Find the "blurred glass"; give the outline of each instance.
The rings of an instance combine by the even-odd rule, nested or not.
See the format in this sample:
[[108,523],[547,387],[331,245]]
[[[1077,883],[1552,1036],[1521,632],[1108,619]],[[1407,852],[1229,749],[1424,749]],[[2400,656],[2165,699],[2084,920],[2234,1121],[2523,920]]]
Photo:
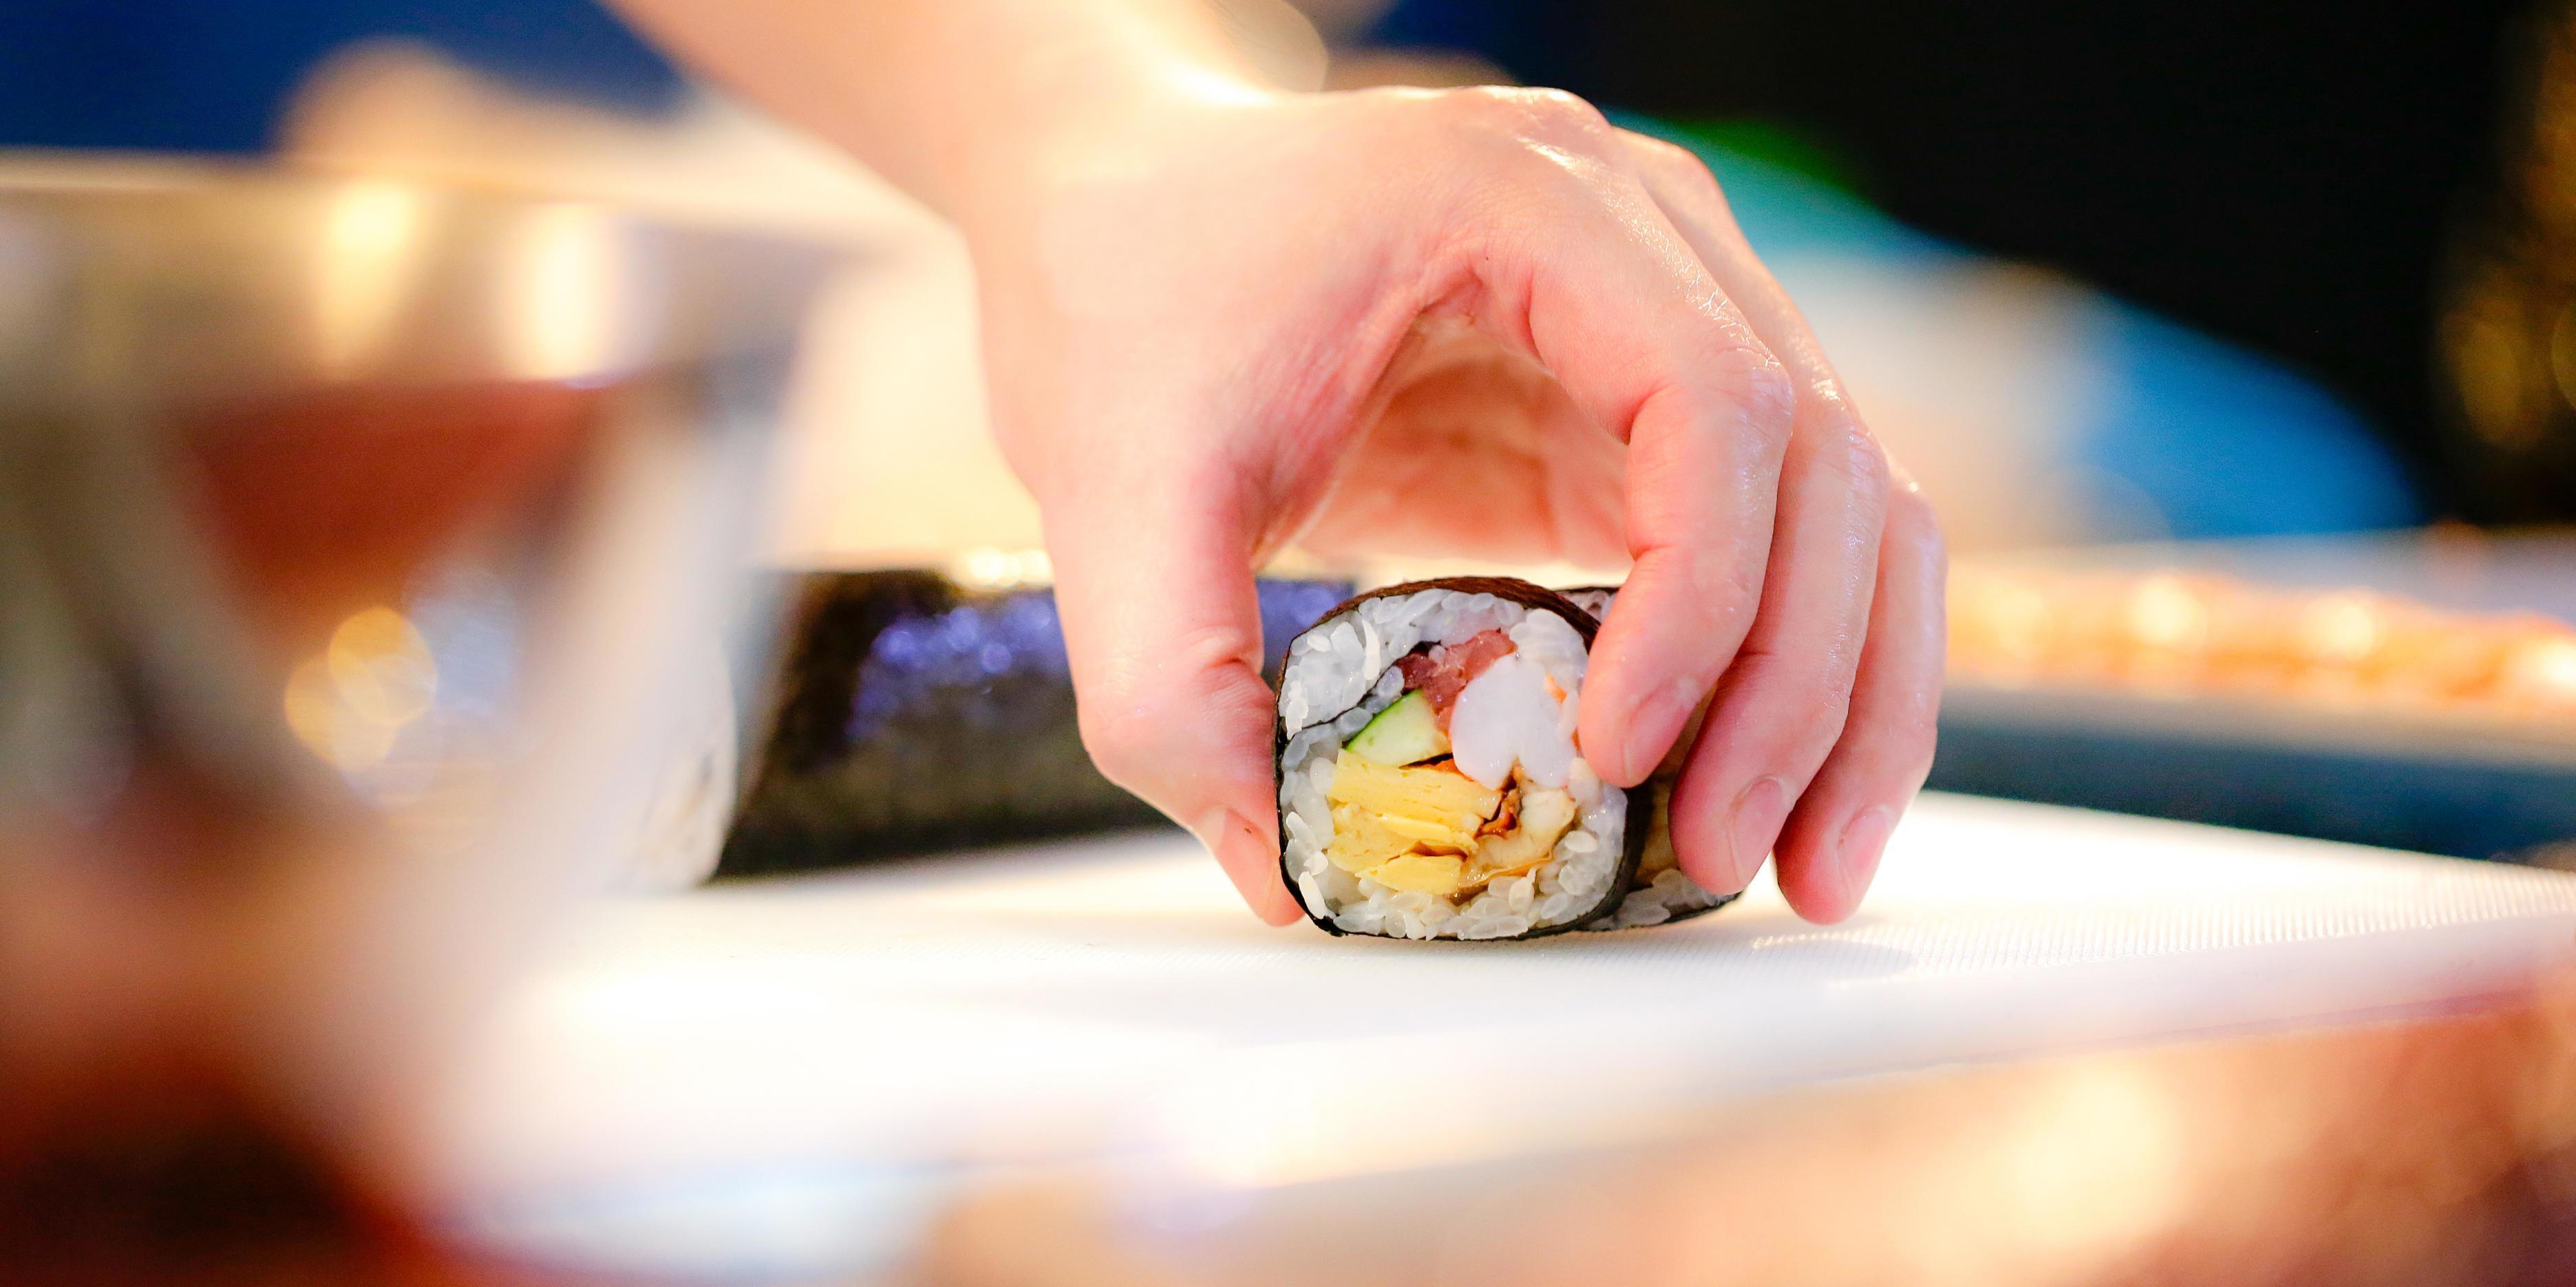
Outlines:
[[[668,226],[609,209],[394,182],[124,159],[0,153],[0,1181],[102,1149],[175,1157],[171,1136],[331,1142],[317,1169],[384,1192],[428,1181],[412,1172],[419,1090],[456,1034],[558,909],[614,877],[671,770],[706,739],[691,693],[735,618],[755,481],[821,256],[786,242]],[[0,1231],[43,1216],[0,1211]]]

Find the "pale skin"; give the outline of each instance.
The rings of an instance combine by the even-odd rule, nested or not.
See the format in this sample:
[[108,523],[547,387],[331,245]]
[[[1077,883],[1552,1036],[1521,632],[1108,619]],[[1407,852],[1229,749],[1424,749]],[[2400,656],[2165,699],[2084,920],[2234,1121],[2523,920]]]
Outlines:
[[1605,779],[1627,787],[1645,779],[1713,694],[1675,796],[1675,846],[1686,871],[1710,889],[1740,890],[1772,853],[1790,904],[1818,922],[1850,915],[1930,763],[1941,667],[1943,547],[1929,507],[1872,438],[1803,319],[1745,244],[1710,173],[1684,150],[1616,128],[1575,97],[1522,89],[1285,93],[1259,84],[1197,0],[620,0],[641,27],[737,93],[847,149],[957,223],[976,260],[995,433],[1044,517],[1087,744],[1103,771],[1198,834],[1260,917],[1281,925],[1299,916],[1278,874],[1270,693],[1261,681],[1253,571],[1281,549],[1633,566],[1602,633],[1580,712],[1580,747]]

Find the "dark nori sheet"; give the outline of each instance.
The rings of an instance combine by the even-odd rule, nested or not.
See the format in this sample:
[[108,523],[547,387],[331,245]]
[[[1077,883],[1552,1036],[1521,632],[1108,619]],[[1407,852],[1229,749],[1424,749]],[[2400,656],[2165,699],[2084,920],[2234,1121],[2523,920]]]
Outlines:
[[[805,870],[948,849],[1164,823],[1159,813],[1101,777],[1082,748],[1060,626],[1050,590],[972,591],[929,572],[815,573],[802,586],[766,743],[718,868],[720,878]],[[1259,586],[1271,678],[1290,638],[1350,592],[1343,582],[1264,580]]]
[[[1589,648],[1597,633],[1598,622],[1588,611],[1555,591],[1513,577],[1456,577],[1401,583],[1357,595],[1321,614],[1297,634],[1301,636],[1367,601],[1431,591],[1452,591],[1489,595],[1531,608],[1554,612],[1575,628]],[[1629,815],[1621,865],[1602,902],[1587,913],[1561,924],[1502,939],[1464,940],[1454,939],[1400,940],[1432,942],[1517,942],[1573,931],[1616,910],[1630,888],[1643,853],[1653,814],[1651,791],[1628,792]],[[1283,813],[1279,838],[1281,851],[1280,867],[1283,880],[1310,921],[1333,936],[1397,937],[1356,935],[1339,927],[1322,910],[1307,906],[1287,863],[1288,836]],[[1274,739],[1274,775],[1286,750],[1288,736],[1284,723],[1277,724]]]

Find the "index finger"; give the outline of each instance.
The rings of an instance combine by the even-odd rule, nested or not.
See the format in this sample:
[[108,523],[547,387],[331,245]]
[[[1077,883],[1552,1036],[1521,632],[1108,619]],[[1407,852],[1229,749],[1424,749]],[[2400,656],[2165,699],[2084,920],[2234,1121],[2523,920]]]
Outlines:
[[1797,398],[1789,374],[1639,186],[1607,165],[1572,201],[1531,214],[1536,226],[1510,228],[1481,272],[1495,328],[1527,345],[1592,419],[1627,442],[1626,542],[1635,566],[1594,647],[1595,668],[1583,694],[1579,733],[1585,757],[1608,782],[1633,787],[1655,768],[1741,646],[1759,604],[1772,537],[1777,491]]

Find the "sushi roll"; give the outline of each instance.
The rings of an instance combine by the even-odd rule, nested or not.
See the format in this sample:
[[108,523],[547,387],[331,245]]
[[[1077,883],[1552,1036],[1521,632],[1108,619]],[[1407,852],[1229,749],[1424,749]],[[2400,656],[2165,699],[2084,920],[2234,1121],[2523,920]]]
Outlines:
[[1394,586],[1343,603],[1293,641],[1278,686],[1282,875],[1311,920],[1330,933],[1415,939],[1517,939],[1558,933],[1618,912],[1648,841],[1647,797],[1604,783],[1578,753],[1575,718],[1596,618],[1554,592],[1514,579],[1462,578]]
[[[1101,777],[1080,742],[1075,697],[1053,594],[1045,587],[983,588],[930,570],[808,573],[799,578],[768,731],[716,873],[721,878],[754,878],[1002,843],[1165,824],[1164,815]],[[1264,579],[1256,583],[1265,639],[1264,676],[1275,682],[1287,641],[1350,595],[1348,582]]]
[[[1663,761],[1635,793],[1648,799],[1647,841],[1631,885],[1615,912],[1585,926],[1591,929],[1631,928],[1676,922],[1704,914],[1735,900],[1740,894],[1715,894],[1703,888],[1680,870],[1671,838],[1671,805],[1682,764],[1706,714],[1705,705],[1691,717]],[[1583,587],[1561,591],[1563,596],[1599,620],[1605,619],[1618,594],[1616,587]]]

